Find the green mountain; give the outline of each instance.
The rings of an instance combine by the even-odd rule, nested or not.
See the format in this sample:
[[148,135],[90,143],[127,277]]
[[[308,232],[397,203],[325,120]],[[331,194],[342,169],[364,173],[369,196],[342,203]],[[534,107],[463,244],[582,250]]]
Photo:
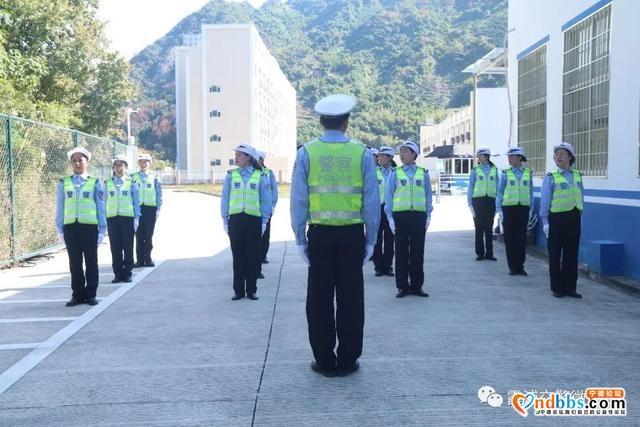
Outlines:
[[298,142],[303,143],[321,131],[311,112],[314,104],[321,96],[336,92],[350,93],[358,98],[357,113],[353,116],[349,134],[370,145],[393,144],[408,138],[419,138],[419,125],[428,116],[439,116],[444,108],[458,106],[468,102],[469,77],[460,71],[496,46],[502,46],[507,23],[505,0],[269,0],[258,10],[246,3],[229,3],[221,1],[211,1],[198,11],[185,18],[165,36],[146,48],[132,59],[132,78],[139,83],[140,95],[138,103],[143,109],[136,122],[139,143],[170,159],[175,159],[175,93],[173,47],[182,45],[182,34],[199,33],[201,24],[246,23],[253,22],[283,70],[298,92]]

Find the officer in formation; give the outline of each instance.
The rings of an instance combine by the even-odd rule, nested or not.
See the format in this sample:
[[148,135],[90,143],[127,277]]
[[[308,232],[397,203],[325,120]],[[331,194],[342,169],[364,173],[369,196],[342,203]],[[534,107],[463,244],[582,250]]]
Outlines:
[[153,242],[152,242],[156,221],[162,205],[162,190],[161,185],[157,177],[148,170],[152,160],[150,154],[141,154],[138,158],[138,162],[139,172],[132,174],[132,178],[139,186],[139,195],[141,211],[139,226],[136,232],[136,253],[137,261],[134,267],[142,267],[146,266],[151,267],[155,266],[150,254],[153,248]]
[[278,188],[275,176],[272,170],[265,166],[264,162],[267,154],[263,151],[256,150],[258,158],[258,163],[262,169],[262,173],[267,177],[268,189],[271,199],[271,215],[267,223],[265,232],[263,233],[261,241],[260,255],[259,256],[260,262],[258,266],[258,278],[260,279],[264,278],[262,271],[262,264],[268,263],[267,257],[270,241],[270,235],[271,217],[275,211],[275,207],[278,200]]
[[257,300],[257,282],[258,270],[261,263],[260,253],[261,245],[261,238],[265,231],[272,212],[272,200],[267,177],[263,174],[260,166],[257,161],[258,157],[254,148],[246,144],[241,144],[235,148],[235,163],[239,167],[228,171],[224,181],[221,200],[221,213],[225,230],[229,236],[233,260],[233,286],[234,294],[231,299],[235,301],[246,297],[252,300]]
[[381,214],[376,244],[374,248],[373,259],[375,271],[375,275],[379,277],[385,275],[393,278],[394,274],[392,265],[394,256],[394,236],[384,211],[385,203],[384,205],[385,196],[386,182],[394,167],[396,166],[393,157],[396,153],[396,149],[386,146],[382,146],[377,152],[377,158],[378,166],[376,170],[381,206],[380,210]]
[[548,172],[543,181],[541,189],[541,198],[540,217],[543,223],[543,230],[547,239],[549,259],[550,286],[554,297],[559,298],[566,296],[580,299],[582,295],[576,292],[578,273],[578,252],[581,230],[581,217],[584,207],[584,191],[582,179],[580,172],[571,168],[576,159],[576,154],[573,146],[566,141],[554,146],[554,160],[558,168],[555,172]]
[[[373,253],[380,219],[380,204],[375,162],[364,145],[346,135],[350,114],[356,102],[352,96],[338,94],[325,97],[316,103],[314,110],[320,117],[320,123],[325,130],[322,136],[305,144],[297,153],[292,180],[291,197],[291,219],[298,249],[303,260],[309,266],[306,308],[310,344],[315,358],[311,365],[312,370],[326,376],[346,376],[360,368],[358,360],[362,353],[364,318],[364,291],[363,266]],[[336,345],[336,333],[338,340],[337,351],[333,351]],[[337,306],[334,310],[334,293]]]
[[127,175],[128,162],[125,156],[118,155],[113,161],[113,176],[105,181],[106,193],[106,214],[114,277],[112,283],[123,282],[127,283],[132,281],[134,234],[138,227],[140,215],[139,194],[138,184],[134,183],[132,178]]
[[498,169],[490,159],[491,155],[490,148],[478,148],[476,152],[478,163],[470,172],[469,185],[467,195],[468,205],[474,219],[475,233],[475,244],[476,260],[480,261],[484,259],[496,261],[493,251],[493,225],[496,209],[496,198],[498,183]]
[[503,225],[504,239],[509,275],[527,275],[524,266],[526,254],[526,246],[527,226],[529,219],[533,214],[533,197],[532,174],[531,170],[522,164],[527,160],[522,147],[511,147],[507,153],[510,167],[502,172],[496,200],[496,210]]
[[395,255],[397,298],[402,298],[409,294],[425,297],[430,296],[423,290],[424,280],[424,254],[425,234],[428,230],[432,209],[432,193],[430,179],[428,171],[421,167],[416,165],[415,161],[420,153],[418,145],[411,141],[404,141],[399,150],[402,166],[395,168],[389,175],[386,183],[385,198],[385,212],[391,229],[395,236]]
[[[65,243],[69,259],[69,265],[71,276],[72,297],[65,305],[70,307],[85,303],[89,305],[99,304],[96,296],[99,278],[97,248],[104,238],[107,227],[104,204],[104,194],[103,187],[97,178],[90,176],[87,171],[91,155],[87,150],[81,147],[76,147],[67,153],[73,171],[72,175],[61,178],[56,189],[56,228],[60,241]],[[87,269],[83,271],[83,258]]]

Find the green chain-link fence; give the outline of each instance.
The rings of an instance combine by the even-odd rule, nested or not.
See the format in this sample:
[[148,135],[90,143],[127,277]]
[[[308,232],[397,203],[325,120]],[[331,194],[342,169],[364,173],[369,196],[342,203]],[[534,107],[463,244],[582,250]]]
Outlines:
[[129,160],[130,165],[134,164],[135,148],[108,139],[92,136],[75,130],[63,128],[6,115],[0,113],[0,267],[44,252],[58,245],[55,227],[55,187],[60,178],[71,172],[66,153],[75,146],[83,146],[91,152],[92,156],[89,166],[89,174],[99,179],[103,180],[111,176],[111,159],[118,154],[125,155]]

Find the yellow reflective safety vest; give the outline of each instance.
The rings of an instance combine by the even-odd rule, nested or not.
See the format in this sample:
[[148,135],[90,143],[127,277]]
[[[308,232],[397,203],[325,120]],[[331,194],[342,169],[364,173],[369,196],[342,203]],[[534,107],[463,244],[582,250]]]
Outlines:
[[352,140],[344,143],[327,143],[317,139],[304,145],[309,159],[309,174],[308,179],[310,224],[316,224],[336,226],[359,224],[364,222],[361,214],[363,189],[362,158],[365,148],[360,142]]
[[406,173],[402,167],[395,168],[396,176],[396,186],[393,198],[393,212],[412,211],[426,212],[426,207],[425,186],[430,185],[430,182],[425,182],[426,174],[426,170],[417,165],[414,177],[410,178]]
[[476,172],[476,178],[474,183],[474,187],[473,191],[472,198],[484,197],[487,196],[491,197],[496,198],[497,192],[496,188],[497,186],[497,180],[498,172],[497,167],[493,166],[490,167],[490,171],[488,177],[485,177],[482,167],[478,165],[474,168]]
[[94,197],[95,187],[97,182],[96,178],[89,176],[83,185],[76,190],[70,175],[62,179],[63,183],[64,197],[64,218],[63,222],[65,225],[74,223],[98,225],[97,206]]
[[134,172],[131,176],[134,182],[139,184],[139,199],[140,205],[149,206],[157,206],[157,196],[155,188],[155,175],[148,173],[145,180],[143,180],[139,172]]
[[582,194],[579,184],[582,181],[580,172],[572,169],[573,183],[570,185],[563,175],[557,171],[552,172],[551,175],[553,179],[553,193],[551,203],[550,212],[555,213],[567,212],[577,208],[581,213],[584,209],[583,205]]
[[531,180],[532,176],[530,168],[524,168],[520,182],[511,168],[505,171],[507,178],[503,196],[503,206],[514,206],[518,205],[525,206],[530,206],[531,202],[530,196],[532,183]]
[[119,187],[115,185],[113,178],[109,178],[106,182],[107,197],[106,210],[106,215],[108,219],[116,216],[130,217],[134,217],[133,197],[131,191],[131,187],[133,183],[133,179],[130,177],[124,177],[122,185]]
[[253,173],[246,182],[244,182],[238,168],[231,171],[231,187],[229,203],[229,215],[244,213],[253,216],[261,217],[260,205],[259,188],[260,181],[262,174],[261,170],[254,169]]
[[384,175],[382,171],[381,167],[377,167],[376,172],[379,189],[380,205],[384,204],[385,190],[386,184]]

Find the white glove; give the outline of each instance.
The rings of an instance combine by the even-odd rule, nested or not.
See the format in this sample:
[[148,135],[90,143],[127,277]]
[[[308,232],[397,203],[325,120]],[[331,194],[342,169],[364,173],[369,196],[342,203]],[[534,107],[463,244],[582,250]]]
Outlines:
[[64,244],[65,243],[64,240],[64,234],[62,233],[57,233],[58,239],[60,244]]
[[105,236],[104,233],[99,233],[98,235],[97,242],[97,246],[99,246],[102,242]]
[[308,256],[308,245],[304,244],[300,245],[297,245],[298,250],[299,254],[303,261],[307,266],[310,266],[310,262]]
[[229,234],[228,225],[228,223],[225,223],[224,225],[224,229],[226,234]]
[[365,253],[363,261],[363,267],[365,266],[369,259],[372,255],[374,251],[374,245],[366,245],[365,248]]
[[158,208],[156,211],[156,219],[157,219],[160,213],[160,211]]
[[265,235],[264,234],[266,230],[267,225],[263,223],[261,226],[261,235]]
[[475,218],[475,216],[476,216],[474,207],[470,205],[469,208],[472,214],[473,218]]
[[545,236],[548,240],[549,236],[549,226],[550,225],[546,224],[544,225],[543,226],[543,231],[545,235]]
[[133,228],[134,226],[134,233],[136,232],[139,226],[139,219],[134,219]]
[[504,216],[502,211],[499,211],[498,214],[499,219],[500,223],[503,223],[504,219]]
[[428,229],[430,224],[430,217],[427,217],[425,228],[425,233]]
[[395,233],[395,223],[393,219],[389,220],[389,227],[394,235]]

